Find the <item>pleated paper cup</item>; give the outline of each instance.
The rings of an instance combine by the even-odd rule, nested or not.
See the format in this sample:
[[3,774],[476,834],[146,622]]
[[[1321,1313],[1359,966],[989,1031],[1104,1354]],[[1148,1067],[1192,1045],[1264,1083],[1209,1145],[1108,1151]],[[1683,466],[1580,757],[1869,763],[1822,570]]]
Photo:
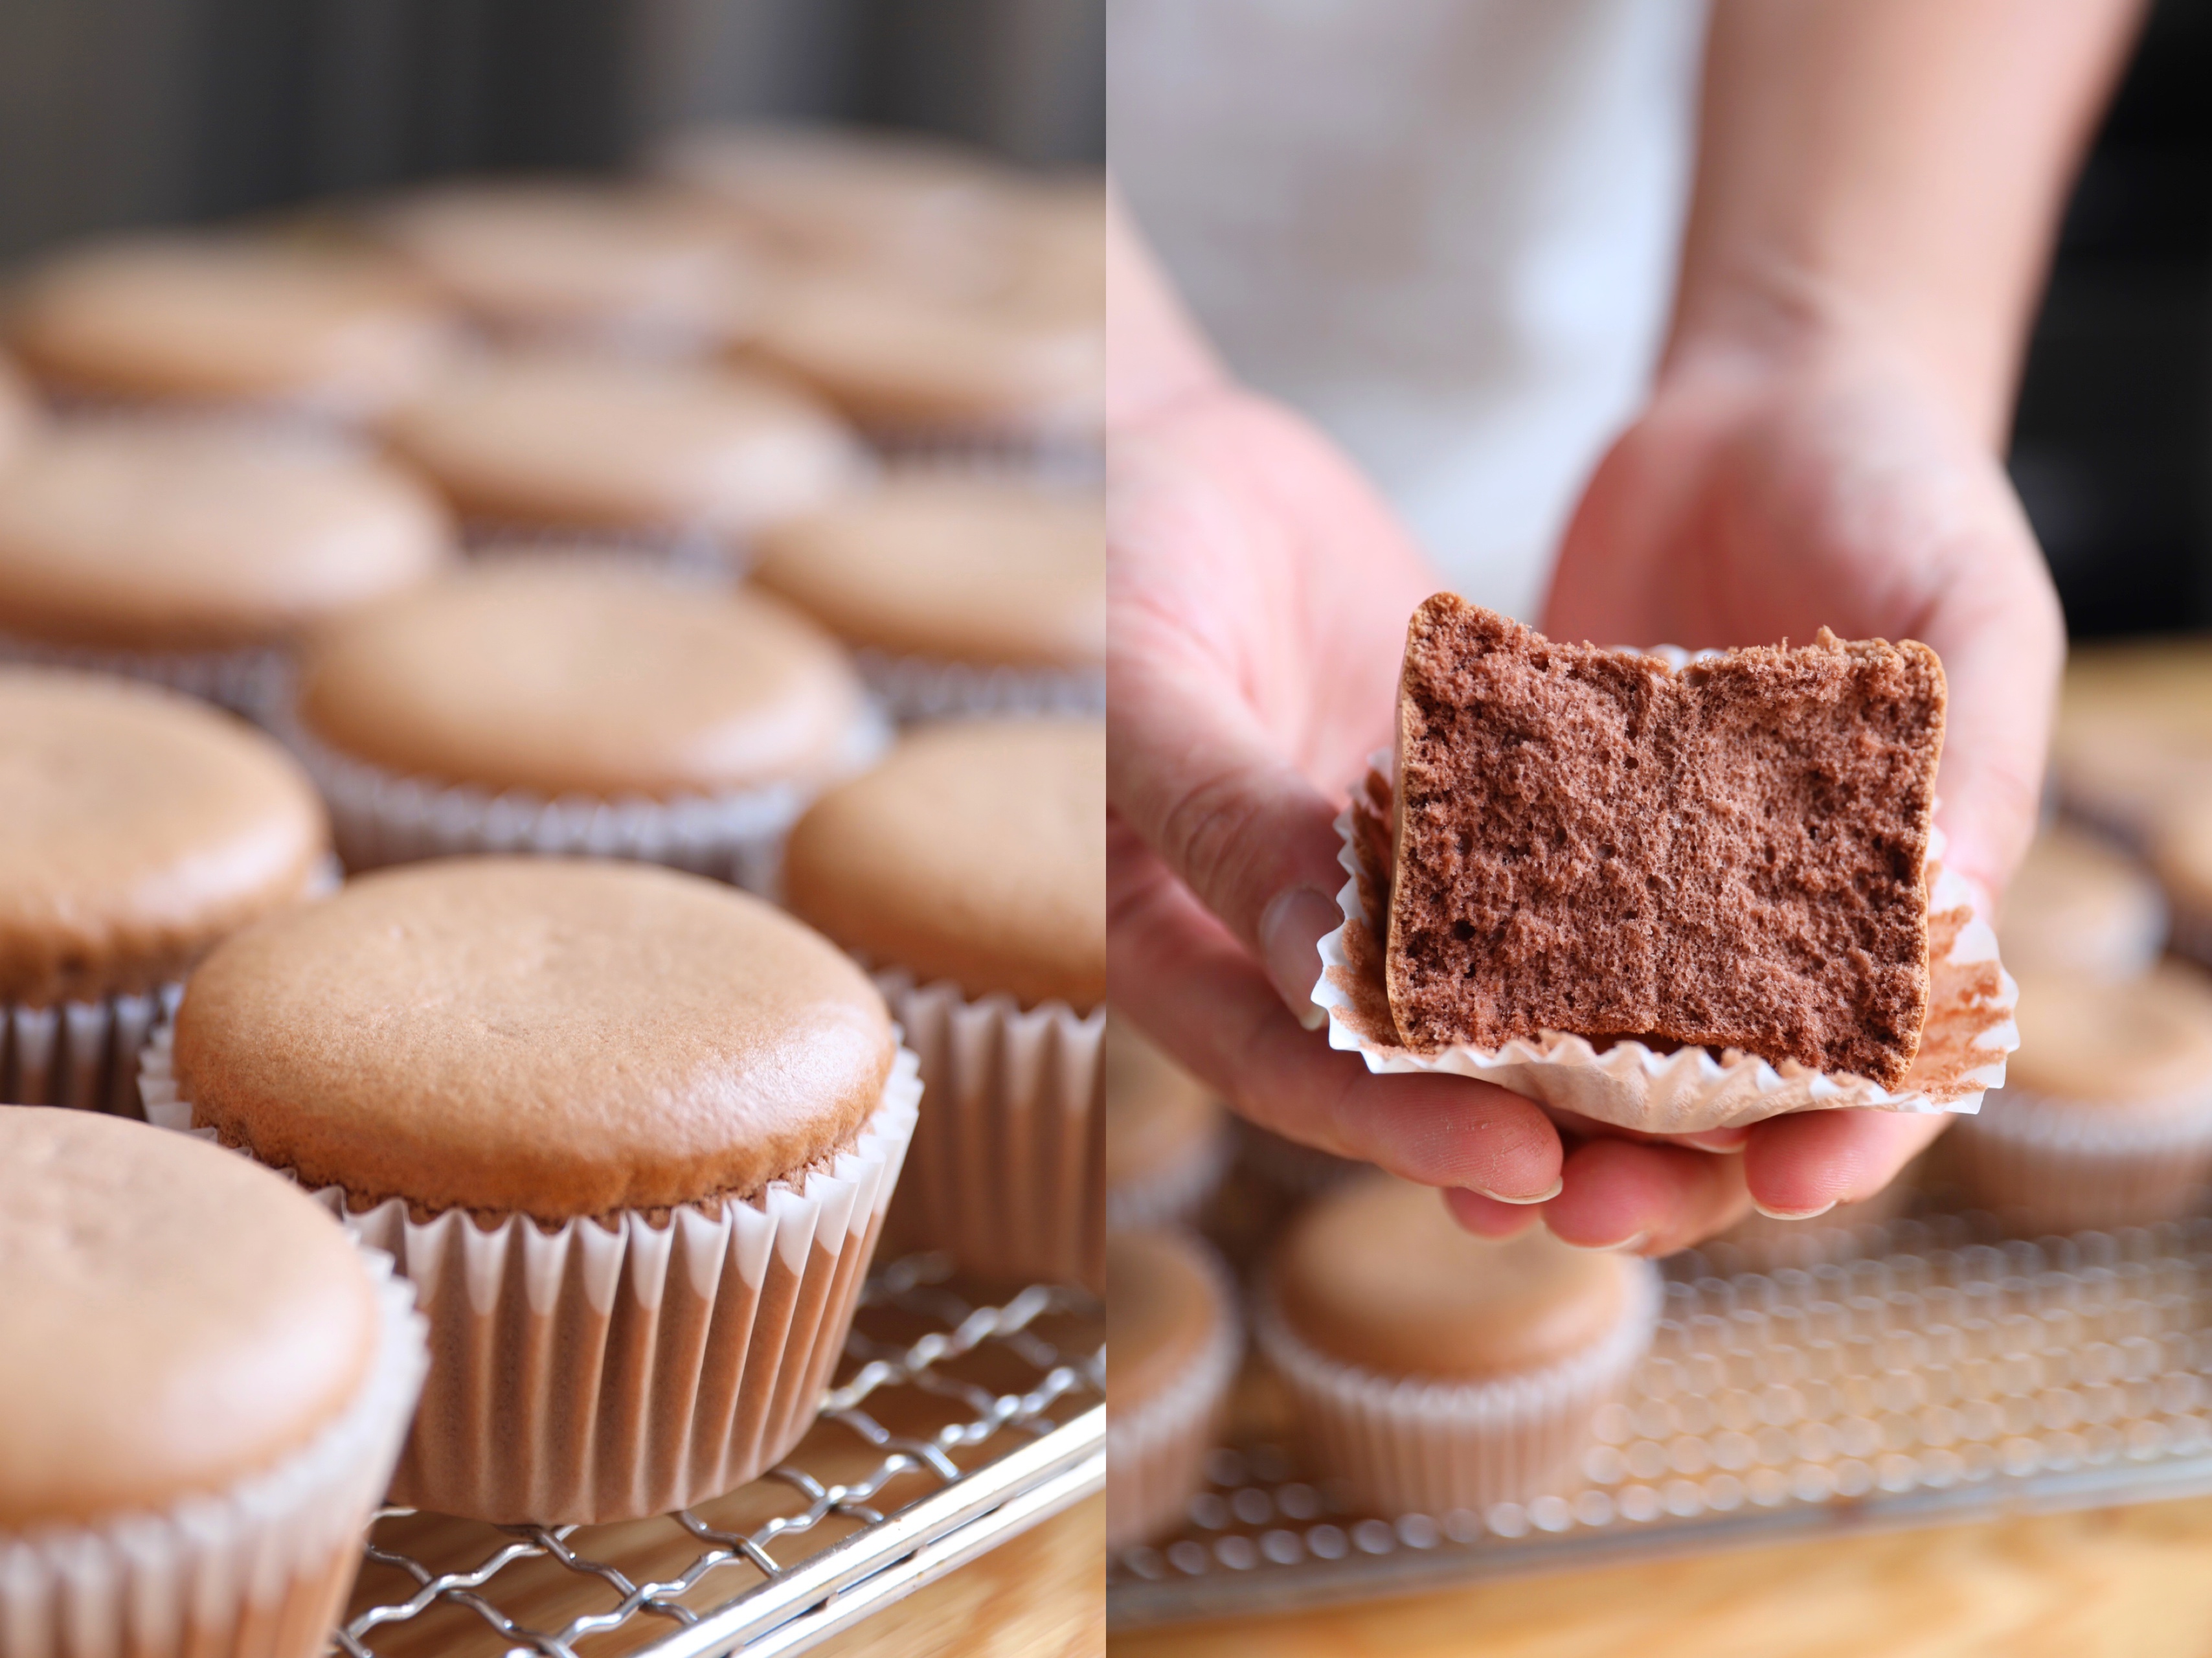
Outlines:
[[1028,1010],[1004,993],[972,1000],[947,981],[920,985],[903,970],[884,969],[873,976],[919,1058],[927,1100],[891,1218],[891,1234],[901,1247],[946,1251],[964,1270],[995,1277],[1099,1286],[1103,1280],[1104,1238],[1104,1008],[1079,1015],[1064,1002],[1048,1002]]
[[283,682],[289,660],[289,652],[276,645],[198,651],[148,650],[56,644],[17,635],[0,633],[0,662],[64,668],[121,677],[159,685],[214,704],[257,721],[276,688]]
[[[779,888],[784,841],[823,785],[782,782],[720,794],[646,797],[548,796],[524,789],[498,790],[404,774],[343,753],[316,736],[298,713],[295,689],[287,675],[263,704],[261,720],[306,768],[326,804],[339,856],[354,873],[407,863],[473,854],[610,857],[656,863],[717,879],[772,899]],[[848,733],[836,775],[848,776],[866,769],[890,743],[890,727],[878,710],[869,706]]]
[[414,1309],[413,1287],[394,1276],[388,1255],[362,1252],[374,1283],[380,1333],[368,1371],[353,1400],[303,1448],[225,1490],[187,1496],[168,1509],[15,1534],[0,1529],[0,1650],[11,1658],[309,1658],[324,1653],[361,1561],[361,1540],[385,1490],[425,1371],[423,1320]]
[[1104,714],[1106,700],[1104,669],[1036,667],[962,662],[863,648],[854,653],[855,661],[871,690],[892,718],[905,725],[933,720],[997,716],[1096,716]]
[[860,422],[861,434],[890,468],[901,472],[928,471],[961,476],[1024,479],[1066,485],[1097,485],[1104,478],[1104,444],[1097,436],[1005,423],[902,423]]
[[1393,761],[1380,752],[1337,823],[1346,882],[1338,895],[1344,926],[1319,941],[1322,970],[1311,999],[1327,1013],[1330,1046],[1359,1054],[1371,1073],[1439,1072],[1492,1082],[1546,1106],[1620,1127],[1660,1134],[1685,1134],[1747,1125],[1792,1112],[1853,1107],[1917,1113],[1973,1113],[1986,1090],[2003,1086],[2007,1057],[2018,1048],[2017,987],[1999,962],[1996,934],[1972,885],[1941,864],[1942,834],[1931,831],[1929,914],[1929,997],[1918,1055],[1895,1089],[1863,1077],[1823,1072],[1790,1059],[1778,1064],[1738,1050],[1685,1045],[1668,1051],[1626,1038],[1597,1048],[1583,1035],[1549,1032],[1490,1049],[1463,1042],[1431,1050],[1404,1045],[1389,1009],[1385,975]]
[[1948,1148],[1951,1167],[1971,1204],[1992,1210],[2015,1229],[2028,1234],[2110,1229],[2177,1219],[2198,1211],[2212,1188],[2212,1093],[2201,1092],[2158,1102],[2102,1103],[2052,1100],[2013,1086],[1991,1094],[1982,1113],[1954,1128]]
[[[392,1483],[394,1503],[500,1523],[605,1523],[665,1513],[727,1492],[775,1466],[814,1422],[841,1352],[913,1131],[921,1091],[915,1055],[902,1046],[880,1101],[852,1143],[820,1166],[771,1184],[757,1198],[619,1213],[549,1227],[520,1214],[485,1218],[455,1210],[419,1217],[398,1198],[356,1210],[337,1186],[315,1192],[360,1241],[390,1253],[415,1289],[428,1322],[429,1367],[420,1409]],[[194,1132],[190,1106],[177,1094],[166,1027],[145,1055],[143,1082],[149,1121]]]
[[174,1013],[182,985],[170,983],[144,993],[117,994],[98,1000],[45,1006],[0,1005],[0,1103],[65,1106],[137,1117],[141,1114],[137,1082],[139,1056],[153,1028]]
[[1109,1408],[1106,1545],[1109,1551],[1133,1545],[1176,1529],[1203,1480],[1204,1459],[1211,1448],[1243,1355],[1243,1336],[1230,1276],[1212,1252],[1200,1245],[1198,1252],[1214,1285],[1222,1316],[1204,1345],[1160,1392],[1132,1409]]
[[1524,1503],[1571,1481],[1599,1407],[1623,1396],[1653,1337],[1662,1293],[1656,1270],[1640,1263],[1618,1324],[1598,1341],[1550,1367],[1497,1379],[1465,1382],[1389,1376],[1324,1356],[1291,1332],[1266,1291],[1255,1321],[1258,1344],[1291,1394],[1303,1438],[1324,1475],[1342,1482],[1359,1509],[1379,1515],[1480,1513],[1500,1503]]

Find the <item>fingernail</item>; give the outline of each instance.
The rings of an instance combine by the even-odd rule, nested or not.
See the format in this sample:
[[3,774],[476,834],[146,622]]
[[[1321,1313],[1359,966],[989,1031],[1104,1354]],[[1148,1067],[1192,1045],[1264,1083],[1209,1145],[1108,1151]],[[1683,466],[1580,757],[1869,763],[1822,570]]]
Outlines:
[[1322,936],[1343,925],[1343,915],[1333,899],[1310,886],[1287,888],[1269,903],[1261,920],[1259,942],[1269,978],[1289,1008],[1307,1029],[1317,1029],[1327,1022],[1327,1013],[1311,999],[1322,971],[1318,944]]
[[1779,1221],[1805,1221],[1824,1215],[1835,1208],[1838,1200],[1832,1199],[1817,1207],[1807,1210],[1793,1210],[1771,1208],[1753,1199],[1753,1207],[1759,1214],[1769,1219]]
[[1550,1188],[1540,1193],[1531,1196],[1510,1196],[1477,1186],[1467,1188],[1492,1201],[1510,1205],[1522,1206],[1543,1204],[1560,1195],[1564,1188],[1563,1179],[1556,1179]]
[[1581,1244],[1561,1239],[1569,1247],[1596,1253],[1634,1253],[1639,1252],[1648,1241],[1650,1234],[1649,1229],[1637,1231],[1626,1239],[1609,1244]]

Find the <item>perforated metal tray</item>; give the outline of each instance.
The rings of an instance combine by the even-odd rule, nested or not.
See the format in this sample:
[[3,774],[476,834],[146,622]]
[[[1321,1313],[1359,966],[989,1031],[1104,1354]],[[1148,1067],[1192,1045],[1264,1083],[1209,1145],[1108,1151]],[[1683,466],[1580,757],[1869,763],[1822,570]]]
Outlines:
[[351,1658],[451,1658],[519,1652],[565,1658],[689,1658],[797,1653],[873,1612],[1104,1484],[1103,1321],[1095,1299],[1078,1290],[1036,1285],[995,1304],[971,1299],[939,1257],[897,1261],[870,1280],[825,1415],[782,1467],[734,1493],[691,1510],[619,1526],[501,1527],[394,1509],[378,1516],[337,1647]]
[[1354,1512],[1298,1466],[1282,1398],[1256,1364],[1241,1383],[1230,1442],[1215,1453],[1182,1534],[1109,1562],[1109,1620],[1118,1627],[1361,1598],[1474,1577],[1557,1569],[1846,1528],[1936,1522],[2212,1492],[2212,1221],[2030,1241],[2008,1240],[1987,1216],[1936,1215],[1850,1234],[1808,1234],[1797,1265],[1754,1271],[1744,1253],[1719,1243],[1665,1262],[1666,1300],[1657,1338],[1626,1401],[1604,1407],[1577,1478],[1530,1503],[1439,1515],[1381,1516]]

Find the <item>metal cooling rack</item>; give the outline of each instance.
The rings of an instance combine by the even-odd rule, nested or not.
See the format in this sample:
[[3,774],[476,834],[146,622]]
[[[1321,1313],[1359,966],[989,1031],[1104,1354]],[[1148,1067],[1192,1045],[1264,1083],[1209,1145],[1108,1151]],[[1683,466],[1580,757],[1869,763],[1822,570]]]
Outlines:
[[1801,1240],[1800,1266],[1771,1266],[1719,1242],[1669,1259],[1658,1336],[1626,1400],[1601,1411],[1577,1478],[1530,1503],[1441,1515],[1379,1516],[1348,1509],[1336,1491],[1305,1476],[1289,1442],[1286,1399],[1256,1365],[1239,1384],[1230,1443],[1215,1452],[1181,1534],[1109,1561],[1109,1618],[1116,1628],[1363,1598],[1444,1583],[1873,1526],[1944,1522],[2212,1492],[2212,1220],[2030,1242],[2007,1240],[1985,1216],[1935,1216]]
[[378,1515],[337,1649],[353,1658],[469,1658],[469,1655],[546,1655],[550,1658],[705,1658],[799,1653],[1104,1485],[1103,1321],[1095,1300],[1079,1290],[1035,1285],[996,1305],[972,1301],[940,1257],[899,1260],[870,1280],[825,1413],[784,1466],[713,1503],[643,1521],[586,1527],[497,1527],[398,1509]]

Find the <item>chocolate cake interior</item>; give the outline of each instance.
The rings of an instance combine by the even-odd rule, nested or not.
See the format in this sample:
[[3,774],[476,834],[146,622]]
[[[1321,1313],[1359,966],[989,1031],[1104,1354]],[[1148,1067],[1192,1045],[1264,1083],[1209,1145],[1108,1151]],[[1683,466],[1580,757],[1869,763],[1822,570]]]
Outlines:
[[1548,1030],[1730,1048],[1895,1085],[1916,1054],[1928,1003],[1927,850],[1946,700],[1941,663],[1923,644],[1838,641],[1824,629],[1812,645],[1742,649],[1674,672],[1660,659],[1553,642],[1509,619],[1441,594],[1413,617],[1401,680],[1387,970],[1390,1008],[1404,1042],[1419,1049],[1464,1041],[1488,1048]]

